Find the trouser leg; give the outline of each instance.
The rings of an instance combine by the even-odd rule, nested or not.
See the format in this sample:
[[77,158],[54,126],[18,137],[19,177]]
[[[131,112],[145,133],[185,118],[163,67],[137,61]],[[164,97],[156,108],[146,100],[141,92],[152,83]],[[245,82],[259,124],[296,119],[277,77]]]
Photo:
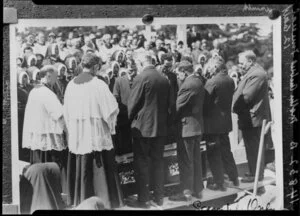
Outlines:
[[164,165],[163,160],[164,146],[167,140],[167,137],[159,137],[151,139],[151,147],[150,152],[151,164],[152,164],[151,168],[153,169],[151,173],[153,173],[153,187],[154,195],[156,199],[162,199],[164,195]]
[[[243,137],[245,145],[248,163],[250,173],[254,176],[256,171],[256,166],[258,155],[259,145],[260,139],[261,127],[256,127],[258,128],[252,128],[244,130],[242,130]],[[261,160],[261,164],[259,173],[259,177],[262,178],[264,175],[264,154],[265,144],[264,146]]]
[[147,139],[143,138],[134,138],[133,147],[134,159],[135,173],[135,177],[137,185],[138,191],[138,200],[141,202],[145,202],[149,201],[149,153],[150,147]]
[[195,137],[194,140],[194,177],[193,182],[194,180],[194,189],[193,191],[197,194],[202,191],[204,186],[203,185],[202,168],[202,161],[201,152],[200,148],[201,136],[197,137]]
[[224,170],[228,175],[230,180],[232,181],[238,178],[238,172],[236,164],[232,153],[231,150],[229,138],[227,133],[225,134],[221,134],[220,137],[220,146],[221,154]]
[[224,174],[222,161],[220,147],[220,141],[219,136],[218,134],[214,134],[212,135],[208,135],[207,138],[207,155],[209,163],[210,168],[213,176],[214,182],[218,184],[223,184],[224,182]]
[[194,154],[193,150],[194,144],[195,143],[191,142],[191,138],[181,138],[178,140],[177,149],[178,163],[179,165],[180,179],[182,190],[188,190],[192,191],[193,189],[194,169],[194,165],[193,160]]

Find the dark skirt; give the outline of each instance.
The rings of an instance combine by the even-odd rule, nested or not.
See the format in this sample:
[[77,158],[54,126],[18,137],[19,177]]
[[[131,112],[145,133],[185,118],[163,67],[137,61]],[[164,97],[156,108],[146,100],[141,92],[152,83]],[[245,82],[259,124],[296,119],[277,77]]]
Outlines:
[[[117,174],[116,173],[116,167],[114,159],[114,150],[109,151],[95,152],[83,155],[77,155],[69,152],[68,156],[67,173],[67,206],[77,206],[86,199],[91,197],[96,196],[100,197],[103,201],[104,205],[106,209],[115,208],[123,205],[121,192]],[[100,165],[99,160],[101,163]]]

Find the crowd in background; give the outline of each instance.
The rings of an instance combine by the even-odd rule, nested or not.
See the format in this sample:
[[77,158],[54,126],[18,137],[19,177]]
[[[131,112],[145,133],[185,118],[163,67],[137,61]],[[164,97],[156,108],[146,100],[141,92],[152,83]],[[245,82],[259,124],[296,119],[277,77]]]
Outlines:
[[[175,70],[177,65],[182,59],[186,58],[193,63],[195,70],[205,70],[204,66],[212,56],[217,54],[222,56],[225,61],[227,70],[231,77],[235,77],[236,84],[239,79],[240,72],[237,66],[237,54],[245,49],[244,47],[257,42],[249,42],[249,44],[240,44],[233,45],[233,41],[237,40],[236,38],[249,36],[246,29],[241,28],[238,35],[230,35],[225,30],[217,33],[210,31],[204,33],[197,31],[195,25],[187,30],[187,45],[177,39],[173,34],[167,35],[160,31],[152,35],[150,40],[146,41],[143,31],[123,30],[110,35],[102,31],[89,31],[85,32],[80,28],[74,28],[68,32],[64,31],[54,31],[57,33],[46,31],[30,31],[27,35],[21,34],[17,35],[17,58],[18,71],[26,71],[32,84],[35,79],[36,72],[43,66],[49,64],[55,64],[62,72],[62,80],[70,80],[72,76],[80,73],[80,63],[82,55],[88,52],[93,52],[101,58],[102,66],[98,74],[102,78],[110,82],[111,90],[115,77],[124,75],[130,67],[140,52],[148,52],[152,56],[154,65],[158,66],[163,64],[162,53],[169,53],[172,57],[172,62],[173,70]],[[258,61],[265,69],[271,78],[273,75],[272,65],[269,60],[273,58],[271,52],[262,47],[263,51],[257,50]],[[139,67],[139,63],[133,66]],[[265,54],[266,56],[258,57]],[[63,91],[63,85],[61,85]]]
[[[203,85],[220,71],[225,72],[233,81],[234,85],[232,92],[237,88],[244,75],[237,63],[238,57],[237,53],[235,59],[229,58],[228,51],[225,45],[226,41],[221,37],[210,40],[203,38],[192,32],[188,38],[188,46],[181,41],[177,41],[176,38],[168,39],[161,35],[154,35],[147,41],[144,35],[140,32],[123,31],[118,34],[110,34],[98,32],[79,32],[75,29],[66,34],[52,32],[47,35],[41,31],[27,34],[25,39],[17,35],[18,46],[17,50],[18,56],[17,60],[18,92],[19,136],[19,159],[34,163],[35,158],[22,145],[23,122],[27,99],[31,90],[40,84],[45,77],[50,66],[54,66],[57,71],[57,79],[49,87],[55,94],[62,105],[64,104],[68,84],[81,74],[89,67],[82,59],[90,53],[96,55],[98,62],[93,64],[96,76],[107,84],[111,92],[115,97],[120,109],[116,129],[116,134],[113,138],[116,154],[121,155],[132,151],[131,142],[120,144],[127,141],[132,119],[122,119],[123,112],[127,112],[128,107],[122,108],[128,101],[133,100],[128,92],[124,95],[122,91],[122,79],[128,78],[130,87],[137,88],[134,83],[135,78],[143,71],[146,59],[140,60],[139,56],[151,56],[151,62],[147,62],[167,78],[170,89],[168,99],[172,105],[170,113],[176,112],[176,95],[188,76],[192,75],[198,77]],[[168,143],[176,142],[176,130],[171,124],[168,133]],[[110,192],[110,203],[117,203],[114,207],[120,206],[121,201],[114,201],[117,192]],[[108,188],[113,188],[109,185],[115,182],[113,187],[118,188],[116,180],[107,174]],[[269,72],[269,97],[272,98],[272,74]],[[225,190],[221,185],[215,185],[214,190]],[[172,200],[179,201],[182,197],[176,195]],[[96,163],[108,163],[112,160],[96,161]],[[208,136],[207,140],[214,144],[215,140]],[[176,116],[171,116],[172,122],[177,121]],[[233,181],[238,185],[236,173]],[[113,153],[102,157],[113,157]],[[64,133],[59,139],[65,140]],[[212,175],[220,175],[216,167],[217,172]],[[210,166],[213,166],[213,161],[210,161]],[[214,160],[215,155],[209,159]],[[126,96],[126,102],[122,101]],[[76,200],[71,202],[78,204]]]

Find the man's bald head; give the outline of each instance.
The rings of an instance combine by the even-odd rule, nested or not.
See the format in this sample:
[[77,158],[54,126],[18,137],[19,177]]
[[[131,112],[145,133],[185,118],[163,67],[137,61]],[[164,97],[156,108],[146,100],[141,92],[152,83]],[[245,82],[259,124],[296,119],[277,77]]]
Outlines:
[[140,62],[143,67],[148,65],[152,65],[152,58],[150,54],[146,53],[142,53],[137,57],[137,61]]

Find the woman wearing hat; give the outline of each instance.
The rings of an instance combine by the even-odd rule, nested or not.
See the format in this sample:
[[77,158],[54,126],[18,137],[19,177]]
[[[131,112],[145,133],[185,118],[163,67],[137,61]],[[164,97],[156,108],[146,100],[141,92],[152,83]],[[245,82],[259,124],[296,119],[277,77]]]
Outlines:
[[17,57],[16,62],[17,66],[17,70],[21,70],[22,68],[23,63],[24,59],[21,57]]
[[123,67],[125,66],[124,62],[125,58],[125,55],[123,51],[121,50],[117,50],[113,53],[112,58],[113,60],[117,62],[119,62],[117,63],[121,66],[119,67]]
[[40,79],[39,75],[40,69],[34,66],[30,67],[29,67],[26,71],[29,77],[29,82],[32,87],[34,87],[38,84],[40,83]]
[[66,79],[68,83],[75,75],[76,74],[74,74],[77,67],[77,63],[76,58],[72,55],[68,55],[65,60],[65,64],[67,68]]
[[56,63],[59,57],[59,48],[57,43],[52,43],[51,45],[50,43],[47,49],[47,51],[46,58],[50,59],[51,63],[52,64]]
[[111,67],[112,75],[110,79],[110,81],[109,88],[112,93],[114,87],[115,81],[119,74],[120,66],[118,62],[116,61],[114,61],[111,63]]
[[44,62],[44,55],[43,55],[39,53],[36,54],[36,59],[37,61],[35,66],[39,68],[39,69],[43,67],[44,65],[43,66]]

